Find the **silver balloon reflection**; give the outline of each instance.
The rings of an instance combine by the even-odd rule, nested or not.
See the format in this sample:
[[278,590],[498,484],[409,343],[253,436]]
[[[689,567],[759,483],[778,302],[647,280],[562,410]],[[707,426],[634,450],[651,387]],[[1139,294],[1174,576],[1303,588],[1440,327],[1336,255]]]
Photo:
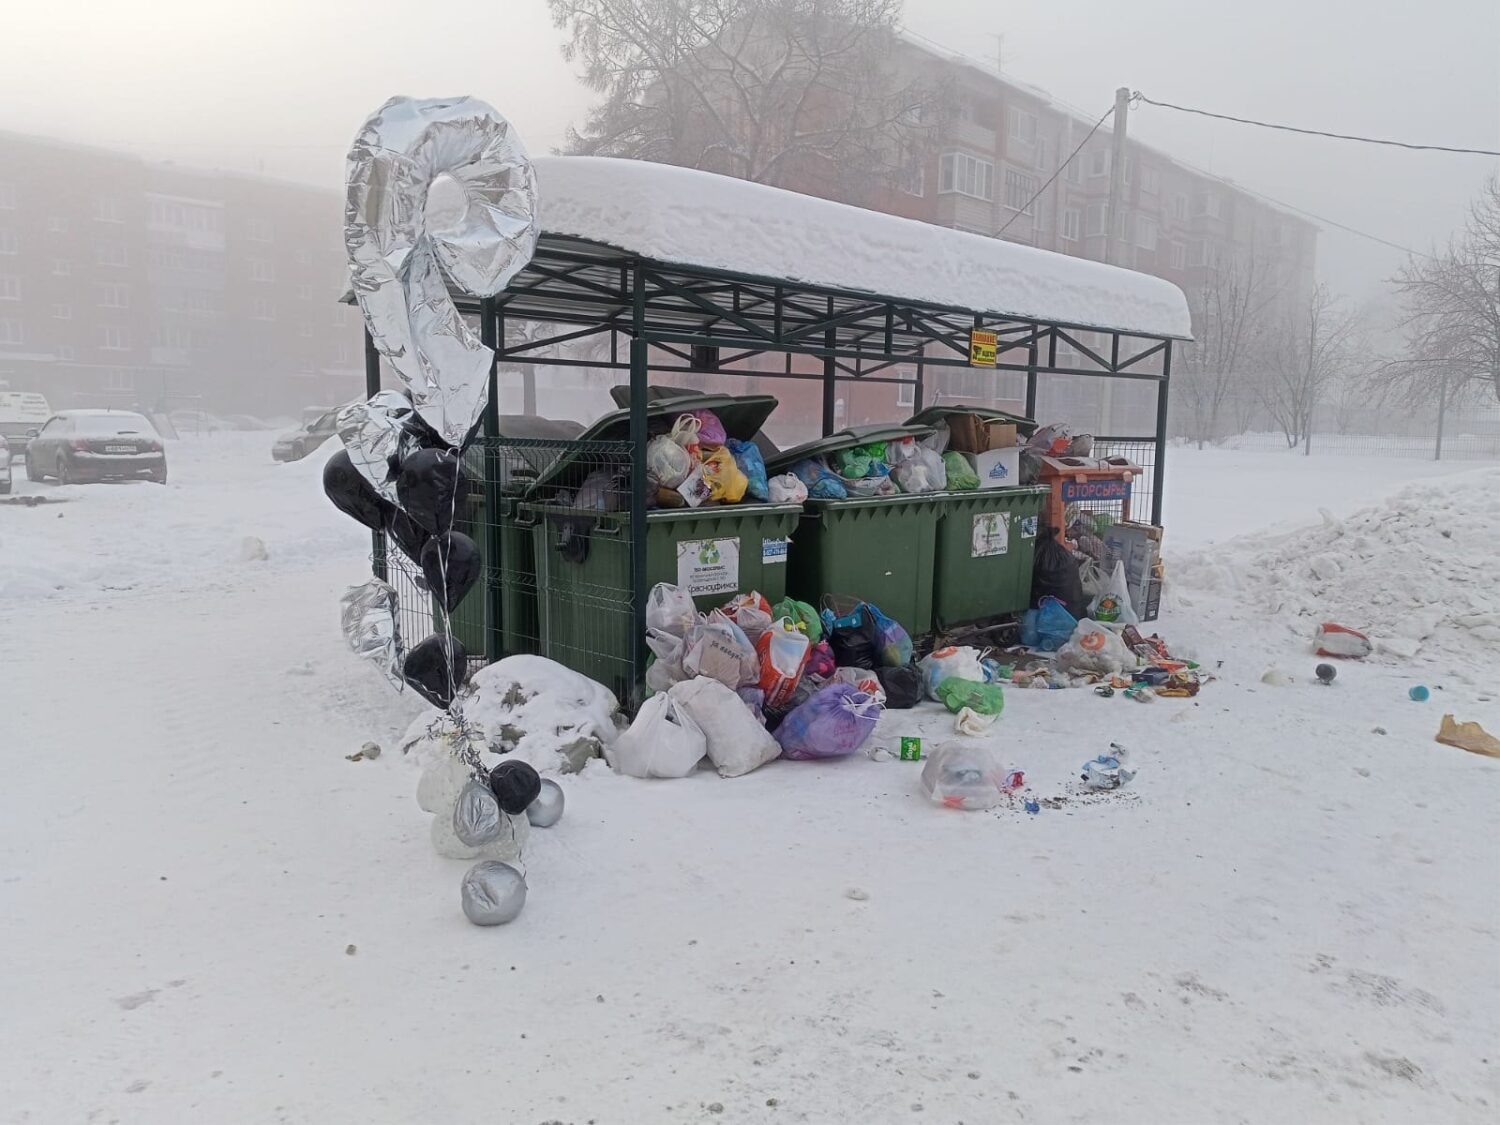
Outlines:
[[487,785],[471,780],[464,787],[458,797],[453,810],[453,832],[462,843],[471,847],[480,847],[493,841],[500,835],[502,826],[502,814],[495,796]]
[[341,619],[343,633],[350,649],[357,655],[375,662],[384,673],[398,684],[402,684],[400,672],[404,654],[397,623],[398,597],[393,587],[379,579],[373,578],[358,586],[350,587],[341,598]]
[[483,861],[474,865],[465,875],[461,887],[461,900],[464,913],[473,924],[484,926],[504,924],[518,916],[526,903],[527,885],[523,875],[513,867],[499,861]]
[[548,828],[556,824],[564,813],[564,792],[558,783],[551,779],[542,779],[540,792],[526,808],[525,815],[532,826],[540,828]]
[[[347,156],[345,234],[352,285],[375,343],[408,388],[415,409],[451,446],[459,447],[480,416],[486,397],[491,350],[479,341],[450,298],[443,272],[457,287],[474,296],[495,296],[531,258],[537,241],[536,178],[524,146],[509,123],[485,102],[471,98],[392,98],[364,123]],[[428,195],[436,180],[463,199],[462,207],[428,225]]]
[[337,416],[337,431],[355,469],[390,503],[399,504],[395,483],[400,463],[406,455],[420,448],[420,443],[405,424],[414,414],[412,403],[399,391],[379,391],[367,401],[356,401],[345,406]]

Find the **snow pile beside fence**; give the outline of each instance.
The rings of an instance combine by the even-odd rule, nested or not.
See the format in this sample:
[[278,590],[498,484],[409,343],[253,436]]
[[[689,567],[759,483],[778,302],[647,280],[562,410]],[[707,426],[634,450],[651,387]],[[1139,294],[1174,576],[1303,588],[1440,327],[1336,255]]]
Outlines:
[[1322,524],[1271,537],[1241,537],[1211,548],[1171,559],[1176,600],[1187,607],[1215,597],[1229,601],[1227,612],[1237,621],[1276,620],[1309,642],[1319,621],[1335,621],[1367,632],[1376,643],[1377,659],[1398,660],[1417,656],[1494,667],[1500,647],[1500,589],[1494,580],[1496,551],[1500,541],[1500,470],[1484,470],[1406,487],[1380,504],[1339,520],[1324,510]]

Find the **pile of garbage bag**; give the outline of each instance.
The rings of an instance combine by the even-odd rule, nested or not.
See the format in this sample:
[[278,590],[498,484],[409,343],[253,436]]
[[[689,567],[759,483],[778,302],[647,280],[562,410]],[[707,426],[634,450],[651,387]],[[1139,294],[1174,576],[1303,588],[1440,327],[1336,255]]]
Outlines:
[[[949,488],[949,463],[941,452],[911,436],[890,441],[876,441],[827,455],[808,458],[795,464],[789,474],[805,488],[812,499],[840,499],[929,493]],[[978,487],[978,480],[975,476],[972,483],[955,484],[950,487]]]
[[653,422],[652,428],[658,431],[648,439],[646,458],[649,483],[648,506],[659,508],[676,508],[772,500],[772,494],[763,457],[755,442],[730,439],[715,412],[704,409],[683,413],[667,424]]

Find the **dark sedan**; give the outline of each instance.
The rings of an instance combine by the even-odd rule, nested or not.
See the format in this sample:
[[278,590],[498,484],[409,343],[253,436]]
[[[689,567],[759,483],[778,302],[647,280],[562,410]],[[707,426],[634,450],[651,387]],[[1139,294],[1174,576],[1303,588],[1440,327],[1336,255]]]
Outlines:
[[146,478],[164,484],[168,478],[164,447],[152,423],[139,413],[108,410],[72,410],[57,413],[32,437],[25,456],[28,480],[37,481],[51,476],[63,484],[110,479]]

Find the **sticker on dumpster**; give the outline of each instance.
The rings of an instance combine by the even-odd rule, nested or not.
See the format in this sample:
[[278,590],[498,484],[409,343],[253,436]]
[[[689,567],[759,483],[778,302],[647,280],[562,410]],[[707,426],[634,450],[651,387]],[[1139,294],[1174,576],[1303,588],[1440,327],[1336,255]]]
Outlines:
[[980,513],[973,516],[971,539],[971,557],[976,558],[1000,555],[1008,553],[1009,529],[1009,513],[1001,512]]
[[1131,493],[1131,482],[1126,479],[1093,479],[1080,481],[1074,480],[1062,480],[1061,485],[1061,500],[1066,503],[1093,501],[1129,501]]
[[1038,526],[1038,516],[1034,515],[1024,516],[1021,522],[1020,529],[1020,534],[1022,538],[1033,539],[1036,537]]
[[789,540],[785,538],[769,538],[762,540],[762,561],[763,565],[786,563]]
[[735,593],[739,592],[739,538],[724,538],[677,542],[677,585],[694,597]]

